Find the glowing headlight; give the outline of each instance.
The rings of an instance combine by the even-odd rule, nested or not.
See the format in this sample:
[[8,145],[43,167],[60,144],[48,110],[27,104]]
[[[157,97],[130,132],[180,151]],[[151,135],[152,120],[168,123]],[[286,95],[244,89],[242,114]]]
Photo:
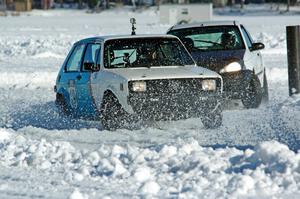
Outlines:
[[146,90],[146,82],[142,81],[135,81],[137,82],[133,82],[132,86],[132,90],[136,92],[145,92]]
[[221,68],[220,73],[224,73],[231,72],[240,71],[241,69],[241,65],[237,62],[233,62],[229,64],[222,69]]
[[202,89],[205,91],[212,91],[216,90],[216,81],[214,80],[203,80],[202,83]]

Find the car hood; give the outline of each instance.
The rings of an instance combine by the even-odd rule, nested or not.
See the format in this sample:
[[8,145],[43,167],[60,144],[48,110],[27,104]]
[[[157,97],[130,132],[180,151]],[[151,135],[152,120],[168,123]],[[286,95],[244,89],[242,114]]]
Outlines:
[[201,51],[193,52],[191,54],[194,59],[197,63],[197,65],[210,69],[214,71],[218,72],[225,66],[234,61],[239,61],[240,63],[244,59],[245,51],[244,49],[240,50],[236,50],[216,51],[205,52]]
[[138,68],[127,68],[109,69],[110,71],[127,79],[128,81],[133,80],[142,80],[161,79],[165,79],[186,78],[217,78],[221,76],[212,71],[202,67],[194,66],[171,66],[163,67],[159,66],[161,67],[156,67],[146,68],[142,67]]

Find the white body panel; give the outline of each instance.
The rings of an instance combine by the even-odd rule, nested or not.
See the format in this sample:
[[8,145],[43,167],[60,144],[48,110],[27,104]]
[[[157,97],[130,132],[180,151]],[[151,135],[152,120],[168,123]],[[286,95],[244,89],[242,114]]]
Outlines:
[[134,80],[142,80],[165,79],[192,78],[222,78],[218,74],[214,72],[204,68],[196,66],[180,66],[170,67],[166,67],[136,68],[127,68],[105,69],[101,70],[92,74],[91,79],[91,88],[93,97],[95,101],[96,106],[98,110],[101,108],[102,101],[104,92],[108,90],[114,93],[114,94],[118,99],[123,108],[129,113],[133,113],[132,107],[127,103],[127,97],[129,93],[128,88],[128,82]]

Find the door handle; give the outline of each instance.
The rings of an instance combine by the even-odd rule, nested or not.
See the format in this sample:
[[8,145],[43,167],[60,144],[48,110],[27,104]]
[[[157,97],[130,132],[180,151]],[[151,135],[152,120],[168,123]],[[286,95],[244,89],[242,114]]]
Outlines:
[[77,80],[81,80],[82,76],[80,75],[79,74],[76,78]]

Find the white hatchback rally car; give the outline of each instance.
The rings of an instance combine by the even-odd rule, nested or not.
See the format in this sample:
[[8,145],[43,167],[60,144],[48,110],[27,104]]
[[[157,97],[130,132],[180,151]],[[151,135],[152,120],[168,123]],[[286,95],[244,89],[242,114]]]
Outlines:
[[89,117],[100,118],[104,128],[109,129],[121,128],[125,122],[131,122],[137,119],[172,120],[194,117],[201,117],[203,125],[207,128],[216,128],[222,124],[221,104],[223,83],[220,75],[207,69],[197,66],[181,42],[177,37],[169,35],[137,35],[130,36],[111,36],[88,38],[75,43],[62,66],[59,72],[55,86],[56,98],[56,103],[61,113],[78,117]]

